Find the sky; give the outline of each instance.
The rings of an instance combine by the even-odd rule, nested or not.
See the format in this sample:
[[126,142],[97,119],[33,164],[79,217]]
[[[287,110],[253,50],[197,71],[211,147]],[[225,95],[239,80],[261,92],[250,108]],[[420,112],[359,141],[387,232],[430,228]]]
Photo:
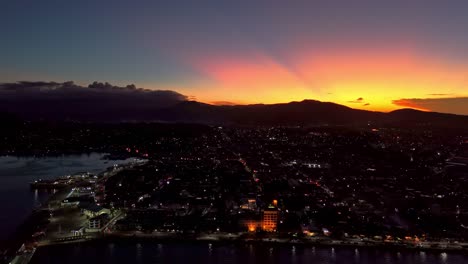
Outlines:
[[468,115],[468,12],[468,1],[445,0],[379,1],[333,1],[279,1],[275,0],[199,1],[125,1],[121,0],[103,1],[16,0],[12,1],[0,1],[0,82],[33,81],[73,82],[85,86],[96,81],[122,86],[129,84],[153,90],[172,90],[198,101],[215,104],[279,103],[309,99],[334,102],[355,108],[378,111],[388,111],[409,107],[417,109]]

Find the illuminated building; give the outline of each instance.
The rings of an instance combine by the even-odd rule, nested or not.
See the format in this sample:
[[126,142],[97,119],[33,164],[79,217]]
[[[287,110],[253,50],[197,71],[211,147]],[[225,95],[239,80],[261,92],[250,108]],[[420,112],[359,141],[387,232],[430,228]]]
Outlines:
[[271,206],[268,209],[264,210],[263,215],[263,230],[266,231],[271,232],[275,232],[277,228],[278,217],[278,213],[277,209]]
[[95,204],[93,204],[84,208],[83,211],[84,215],[91,218],[99,216],[103,214],[110,214],[110,210],[102,207]]
[[273,200],[273,206],[278,207],[278,202],[275,198],[275,200]]
[[104,218],[105,217],[100,217],[105,215],[103,215],[95,217],[89,219],[88,226],[89,229],[99,229],[103,226]]
[[260,229],[261,227],[261,221],[250,219],[252,220],[245,220],[241,221],[241,225],[249,232],[254,232]]
[[256,200],[254,199],[243,199],[245,200],[241,201],[242,204],[240,206],[241,209],[248,210],[255,210],[257,209]]

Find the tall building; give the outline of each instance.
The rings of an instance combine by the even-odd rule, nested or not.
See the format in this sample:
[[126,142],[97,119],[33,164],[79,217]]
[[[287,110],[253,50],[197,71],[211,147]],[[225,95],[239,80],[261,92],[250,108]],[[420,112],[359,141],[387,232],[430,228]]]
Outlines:
[[277,208],[271,206],[264,210],[263,215],[263,230],[266,231],[271,232],[275,232],[277,228],[278,218],[278,212]]

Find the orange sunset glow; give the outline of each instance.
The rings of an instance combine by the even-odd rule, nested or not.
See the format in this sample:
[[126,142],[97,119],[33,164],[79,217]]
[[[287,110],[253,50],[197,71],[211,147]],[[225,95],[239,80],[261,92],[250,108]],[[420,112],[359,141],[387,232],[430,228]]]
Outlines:
[[[84,9],[69,9],[77,12],[77,18],[69,19],[60,7],[49,8],[36,3],[32,10],[42,10],[29,16],[34,17],[41,13],[48,14],[55,22],[48,23],[40,17],[34,18],[37,23],[31,28],[24,26],[22,17],[12,16],[5,18],[8,39],[3,43],[0,65],[0,82],[35,81],[73,81],[84,87],[96,81],[122,86],[133,84],[140,88],[155,90],[169,90],[179,93],[188,99],[211,104],[274,104],[309,99],[340,104],[354,108],[386,112],[406,107],[424,110],[468,115],[468,48],[466,3],[459,1],[448,5],[440,1],[388,1],[384,3],[365,0],[338,4],[327,1],[298,1],[293,3],[282,1],[210,1],[196,5],[158,2],[134,5],[116,1],[120,4],[105,7],[112,15],[103,20],[100,12],[95,13],[83,12]],[[79,23],[82,17],[89,17],[90,28]],[[11,8],[21,10],[20,6],[11,3]],[[31,40],[38,45],[27,46]]]
[[[424,56],[410,50],[390,50],[377,52],[355,51],[346,51],[306,52],[292,55],[287,58],[287,63],[283,63],[266,54],[259,52],[250,56],[205,56],[191,61],[192,66],[208,80],[204,85],[197,87],[196,99],[209,103],[218,101],[242,104],[267,103],[265,104],[315,99],[339,103],[354,108],[381,111],[389,111],[405,107],[429,110],[401,98],[437,98],[449,96],[464,96],[468,95],[464,88],[467,83],[468,67],[462,65]],[[194,87],[178,89],[184,93],[190,94]],[[440,94],[441,87],[444,87],[445,94]]]

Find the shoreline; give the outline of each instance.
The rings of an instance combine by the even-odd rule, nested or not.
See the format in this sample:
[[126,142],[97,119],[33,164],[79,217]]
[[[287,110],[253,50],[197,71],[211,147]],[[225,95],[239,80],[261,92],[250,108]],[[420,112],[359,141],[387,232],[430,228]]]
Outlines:
[[[25,263],[24,258],[29,253],[29,249],[23,249],[24,244],[35,249],[40,241],[34,240],[33,235],[40,230],[39,227],[46,226],[49,224],[48,220],[48,204],[64,199],[59,197],[67,193],[72,187],[66,186],[65,188],[57,189],[57,192],[49,194],[46,201],[43,202],[40,207],[35,208],[31,208],[31,212],[26,217],[13,231],[13,232],[4,239],[0,241],[0,263],[4,262],[8,263],[19,256],[21,263]],[[99,160],[111,161],[115,160],[119,162],[137,158],[133,157],[120,159],[112,159],[112,153],[92,151],[91,152],[71,154],[62,153],[57,155],[51,155],[39,156],[31,154],[23,156],[17,153],[13,155],[10,153],[0,153],[0,157],[13,157],[19,159],[45,159],[52,157],[59,158],[63,156],[69,157],[70,156],[81,156],[86,155],[88,156],[97,154],[102,156]],[[101,174],[107,172],[111,165],[110,165],[103,169],[101,169],[95,174]],[[119,166],[127,166],[135,161],[129,161],[118,165]]]
[[51,152],[44,153],[22,152],[14,152],[12,153],[0,152],[0,157],[15,157],[21,159],[25,159],[30,158],[39,159],[56,158],[74,156],[82,156],[84,155],[89,156],[94,154],[98,154],[102,155],[101,160],[111,161],[112,160],[119,161],[123,161],[130,158],[135,158],[135,155],[128,155],[128,153],[122,152],[113,152],[93,150],[93,151],[82,152],[74,151],[66,152],[66,151],[50,153]]
[[448,253],[456,253],[468,255],[468,246],[464,247],[447,247],[443,248],[437,247],[429,247],[411,246],[407,244],[402,244],[386,243],[378,244],[374,242],[355,244],[345,240],[313,241],[298,240],[294,241],[289,240],[248,238],[216,239],[212,239],[200,237],[193,237],[167,236],[163,237],[159,236],[113,235],[102,235],[97,237],[91,238],[59,242],[52,242],[44,245],[39,243],[37,248],[50,247],[73,244],[96,243],[129,243],[152,242],[170,244],[202,244],[225,245],[253,245],[276,246],[298,246],[307,248],[312,247],[326,248],[371,249],[385,250],[395,252],[403,251],[412,252]]
[[[390,252],[406,251],[421,252],[448,253],[450,252],[468,255],[468,243],[448,243],[443,241],[433,242],[421,242],[420,247],[413,242],[400,243],[402,242],[388,242],[365,239],[340,239],[334,240],[324,236],[309,238],[294,239],[288,238],[281,238],[279,234],[275,234],[268,237],[256,237],[251,233],[238,233],[234,234],[224,233],[210,233],[188,234],[184,235],[179,233],[161,232],[146,234],[139,231],[126,232],[104,233],[100,232],[84,234],[82,237],[72,238],[64,241],[50,240],[38,240],[34,248],[51,247],[70,244],[95,243],[130,243],[147,242],[197,244],[236,245],[254,245],[277,246],[283,247],[288,246],[310,247],[331,248],[371,249],[386,250]],[[57,194],[49,197],[47,204],[57,199]],[[135,164],[129,163],[119,165],[124,167],[132,166]],[[31,221],[32,215],[27,218]]]

